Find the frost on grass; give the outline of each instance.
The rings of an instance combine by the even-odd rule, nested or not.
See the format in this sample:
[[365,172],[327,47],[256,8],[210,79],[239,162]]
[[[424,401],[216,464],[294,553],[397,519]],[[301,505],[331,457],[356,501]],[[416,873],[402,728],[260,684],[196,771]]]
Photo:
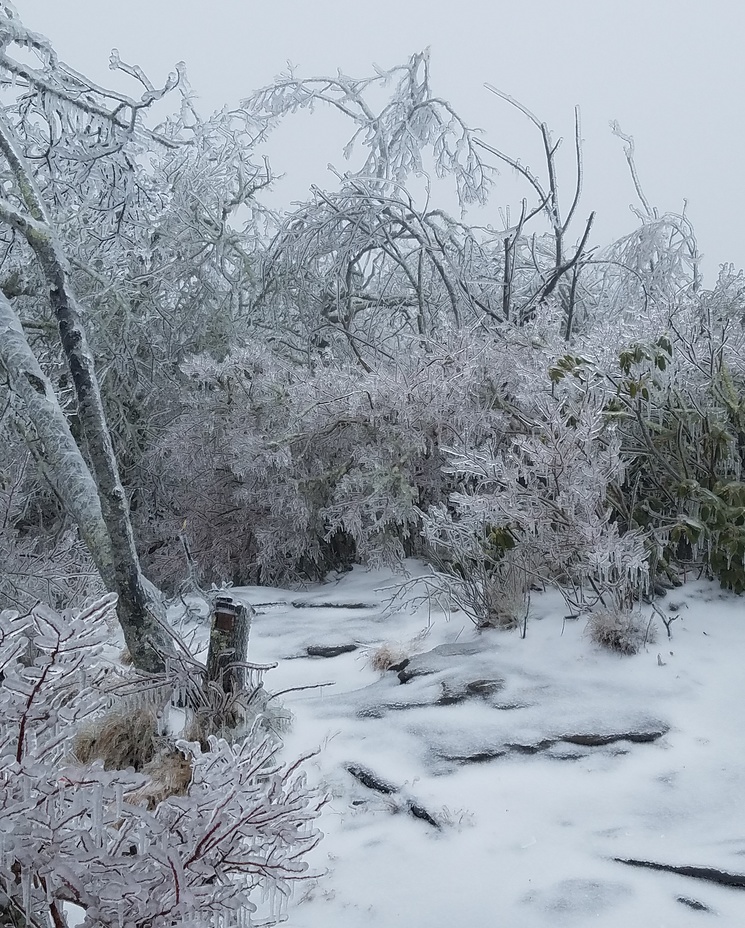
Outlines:
[[385,672],[394,668],[406,661],[408,662],[414,655],[421,653],[429,633],[429,628],[425,628],[416,635],[407,641],[385,641],[369,653],[370,666],[376,671]]
[[[293,764],[290,768],[278,762],[276,741],[257,729],[236,745],[212,736],[205,746],[180,740],[173,747],[181,760],[169,770],[162,756],[144,764],[142,772],[71,760],[71,737],[79,725],[106,706],[97,687],[101,677],[101,647],[108,634],[104,619],[116,604],[109,594],[79,614],[63,616],[40,605],[24,616],[7,611],[0,614],[0,911],[0,919],[34,925],[65,924],[65,904],[80,906],[92,924],[128,928],[197,924],[268,924],[279,919],[293,882],[310,876],[304,857],[320,838],[313,824],[322,804]],[[89,740],[112,738],[112,731],[88,726]],[[143,761],[127,749],[118,760],[123,764]],[[160,785],[149,775],[158,760]]]
[[656,631],[651,619],[644,617],[640,612],[625,612],[620,610],[605,609],[594,612],[589,618],[587,628],[591,640],[607,649],[629,655],[635,654],[648,643],[653,643],[656,638]]

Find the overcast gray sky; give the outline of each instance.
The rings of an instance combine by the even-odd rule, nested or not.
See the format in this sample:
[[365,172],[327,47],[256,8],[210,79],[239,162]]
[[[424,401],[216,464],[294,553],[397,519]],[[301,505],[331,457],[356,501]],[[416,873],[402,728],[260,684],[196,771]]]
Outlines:
[[[156,82],[162,80],[176,61],[185,60],[192,85],[207,111],[232,103],[268,82],[291,61],[301,76],[334,73],[338,67],[353,76],[369,74],[372,62],[387,67],[405,61],[409,55],[430,45],[432,81],[438,93],[449,100],[467,121],[486,130],[486,140],[521,158],[536,170],[540,165],[539,139],[482,86],[487,81],[516,97],[570,142],[574,104],[581,105],[586,171],[580,220],[597,209],[594,244],[603,244],[635,225],[627,207],[635,200],[620,141],[612,137],[607,123],[614,118],[635,138],[638,168],[649,200],[662,211],[681,211],[686,198],[702,253],[707,284],[713,284],[720,262],[745,266],[745,194],[742,159],[745,5],[735,0],[519,0],[507,3],[499,0],[376,0],[368,4],[339,0],[15,0],[24,22],[49,37],[67,63],[103,80],[108,79],[108,52],[116,46],[124,60],[141,65]],[[282,135],[271,159],[275,170],[289,173],[281,194],[300,198],[310,182],[332,184],[324,166],[330,161],[343,168],[337,128],[307,119]],[[498,206],[517,199],[514,180],[504,175],[479,221],[500,225]]]

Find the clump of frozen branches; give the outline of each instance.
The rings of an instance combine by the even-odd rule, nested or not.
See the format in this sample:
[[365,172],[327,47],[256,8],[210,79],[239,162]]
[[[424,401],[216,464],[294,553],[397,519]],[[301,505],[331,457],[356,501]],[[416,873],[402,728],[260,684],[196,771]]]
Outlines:
[[579,387],[563,388],[558,396],[538,395],[523,414],[517,431],[503,450],[453,455],[452,470],[457,474],[461,489],[451,495],[449,508],[433,507],[424,517],[425,532],[440,561],[440,569],[468,604],[468,611],[479,626],[514,626],[526,608],[531,584],[555,583],[576,606],[609,600],[626,610],[646,587],[647,557],[641,532],[620,533],[607,502],[608,487],[623,479],[624,465],[619,441],[603,416],[602,399]]
[[[193,555],[211,577],[276,582],[304,575],[319,575],[355,560],[395,566],[405,554],[421,553],[419,510],[444,499],[448,490],[443,446],[482,442],[487,432],[498,430],[502,415],[498,407],[499,375],[482,346],[454,343],[450,349],[411,350],[409,354],[368,373],[329,357],[328,363],[311,370],[258,343],[235,351],[221,362],[202,356],[183,365],[191,380],[182,417],[165,435],[152,464],[162,475],[161,504],[171,510],[157,531],[174,538],[183,521]],[[157,557],[181,554],[163,545]]]
[[101,763],[79,764],[70,759],[70,737],[79,723],[101,708],[101,647],[107,635],[105,619],[116,603],[109,595],[78,614],[61,615],[41,605],[25,615],[6,611],[0,615],[0,913],[6,918],[32,926],[67,925],[65,904],[72,903],[84,909],[89,924],[157,928],[179,924],[255,924],[257,919],[277,920],[293,881],[309,876],[304,858],[320,837],[312,826],[320,805],[318,797],[308,789],[296,766],[285,767],[277,760],[277,742],[256,731],[236,745],[213,737],[205,748],[185,740],[175,745],[189,788],[162,791],[154,800],[148,777],[130,770],[105,769]]
[[72,601],[82,599],[101,590],[100,580],[87,552],[71,528],[54,537],[40,530],[20,532],[9,526],[0,527],[0,560],[2,567],[0,578],[0,607],[13,607],[27,609],[40,599],[53,603],[57,608],[63,608]]
[[[242,103],[253,118],[267,125],[273,125],[286,114],[325,105],[337,109],[353,122],[355,130],[343,153],[349,158],[356,141],[366,149],[365,162],[355,174],[376,180],[381,191],[388,192],[413,174],[421,174],[424,169],[423,153],[431,153],[437,175],[454,177],[461,203],[484,202],[488,190],[491,171],[483,162],[474,144],[474,134],[446,101],[434,94],[430,81],[429,51],[412,55],[407,63],[387,70],[377,69],[377,73],[367,78],[353,78],[342,73],[329,77],[298,78],[293,71],[279,76],[271,85],[256,92]],[[381,109],[372,102],[376,90],[393,83],[394,91]]]

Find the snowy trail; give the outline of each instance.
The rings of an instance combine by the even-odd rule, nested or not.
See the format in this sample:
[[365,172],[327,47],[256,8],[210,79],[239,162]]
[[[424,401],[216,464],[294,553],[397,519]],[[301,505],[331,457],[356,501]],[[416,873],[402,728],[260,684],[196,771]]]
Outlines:
[[[301,595],[250,587],[233,591],[249,602],[279,604],[260,608],[252,630],[251,659],[280,662],[267,682],[272,691],[329,683],[333,686],[287,693],[282,699],[295,718],[286,740],[288,756],[316,749],[307,771],[332,796],[320,823],[325,834],[313,864],[326,875],[313,886],[301,887],[289,910],[291,928],[353,928],[370,924],[414,928],[501,923],[516,928],[601,924],[605,927],[699,925],[709,909],[725,926],[745,923],[745,891],[682,875],[626,866],[616,857],[745,873],[745,735],[741,719],[745,682],[741,668],[745,645],[742,602],[707,583],[694,583],[670,594],[662,608],[680,613],[670,642],[660,622],[656,641],[635,657],[621,657],[600,651],[584,634],[584,622],[564,622],[562,601],[553,593],[534,597],[526,640],[511,632],[478,633],[462,615],[447,617],[434,609],[385,614],[393,580],[387,573],[358,570]],[[381,644],[404,648],[428,626],[429,632],[415,642],[410,678],[372,670],[369,655]],[[349,764],[366,768],[401,791],[388,795],[370,789],[348,772]],[[308,648],[357,646],[335,657],[308,657]],[[440,829],[409,813],[412,801],[437,819]]]

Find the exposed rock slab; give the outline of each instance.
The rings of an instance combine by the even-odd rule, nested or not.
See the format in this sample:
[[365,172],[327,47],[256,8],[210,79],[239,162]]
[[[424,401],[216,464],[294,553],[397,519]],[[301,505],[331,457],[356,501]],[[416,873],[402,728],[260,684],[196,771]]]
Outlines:
[[325,600],[295,600],[291,602],[292,607],[296,609],[328,609],[351,610],[357,610],[374,609],[379,608],[379,604],[360,602],[340,602]]
[[328,645],[311,645],[306,648],[306,652],[309,657],[331,658],[356,651],[359,646],[355,644],[349,643],[348,644]]
[[473,763],[481,763],[509,755],[530,755],[549,752],[556,759],[576,759],[585,756],[585,752],[574,752],[561,750],[563,744],[584,748],[605,747],[623,742],[643,744],[652,743],[665,735],[669,728],[661,723],[646,729],[616,732],[596,733],[591,732],[543,738],[536,741],[516,742],[506,742],[469,753],[457,753],[439,752],[439,756],[444,760],[460,764]]
[[630,866],[639,867],[660,871],[675,873],[692,878],[740,889],[745,889],[745,874],[734,873],[716,868],[684,865],[674,865],[651,861],[629,858],[612,858],[617,862]]
[[358,782],[369,789],[387,796],[401,796],[400,806],[413,817],[423,821],[440,831],[441,826],[435,817],[418,801],[405,795],[401,789],[378,775],[370,769],[357,764],[347,764],[346,769]]
[[452,671],[454,664],[461,659],[484,653],[484,646],[478,641],[472,641],[442,644],[426,652],[414,655],[406,661],[397,666],[399,680],[403,685],[417,677],[430,675],[445,671]]
[[700,911],[714,914],[713,910],[708,906],[693,898],[682,896],[676,897],[676,901],[685,906],[696,911]]

